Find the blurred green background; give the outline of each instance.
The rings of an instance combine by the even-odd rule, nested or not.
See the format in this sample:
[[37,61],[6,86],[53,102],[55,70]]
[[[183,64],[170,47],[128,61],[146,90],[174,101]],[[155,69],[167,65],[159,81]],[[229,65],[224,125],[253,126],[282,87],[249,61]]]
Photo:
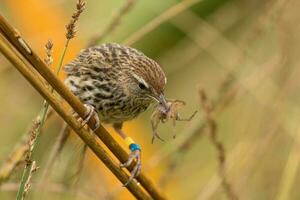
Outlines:
[[[141,0],[133,2],[128,12],[123,16],[113,32],[109,33],[100,43],[107,42],[125,43],[140,50],[160,64],[166,73],[168,82],[165,92],[168,98],[184,100],[187,104],[180,112],[182,116],[188,116],[196,110],[200,111],[191,122],[178,122],[176,128],[177,138],[172,139],[172,126],[168,124],[159,125],[159,132],[166,142],[156,141],[154,145],[151,144],[150,108],[137,119],[125,125],[128,134],[143,146],[143,169],[163,190],[170,199],[230,199],[219,174],[218,152],[209,137],[209,126],[205,121],[205,115],[200,103],[199,88],[204,89],[210,102],[216,102],[216,108],[211,115],[216,124],[217,139],[224,145],[226,155],[225,172],[226,182],[239,199],[278,200],[300,199],[299,146],[300,138],[299,125],[300,115],[299,102],[300,76],[298,56],[300,40],[299,11],[300,2],[296,0],[189,0],[182,1],[168,0],[160,1]],[[75,176],[82,144],[76,136],[72,136],[57,159],[51,174],[46,183],[47,187],[37,186],[45,165],[62,125],[61,119],[54,114],[45,126],[37,148],[36,159],[40,168],[34,175],[32,181],[33,185],[26,199],[134,199],[106,168],[89,153],[80,176]],[[64,42],[65,27],[74,9],[76,1],[66,0],[1,0],[0,11],[19,31],[42,57],[45,57],[44,45],[49,37],[54,42],[54,60],[56,65]],[[0,55],[0,160],[5,163],[7,158],[26,131],[42,106],[42,98],[2,55]],[[101,33],[127,1],[115,0],[108,1],[89,0],[83,13],[79,20],[77,36],[72,40],[65,63],[74,58],[78,51],[86,46],[92,37]],[[23,163],[14,170],[11,177],[0,185],[0,199],[14,199],[23,167]],[[111,133],[122,143],[114,132]],[[202,124],[206,124],[204,128],[199,130]],[[137,37],[137,33],[141,33],[142,37]]]

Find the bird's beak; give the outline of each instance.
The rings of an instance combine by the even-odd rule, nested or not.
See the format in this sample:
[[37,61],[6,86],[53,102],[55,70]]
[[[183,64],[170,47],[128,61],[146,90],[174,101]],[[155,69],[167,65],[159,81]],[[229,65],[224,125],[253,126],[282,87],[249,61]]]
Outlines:
[[159,104],[161,104],[166,110],[167,112],[169,109],[169,108],[166,100],[163,93],[161,93],[158,98]]

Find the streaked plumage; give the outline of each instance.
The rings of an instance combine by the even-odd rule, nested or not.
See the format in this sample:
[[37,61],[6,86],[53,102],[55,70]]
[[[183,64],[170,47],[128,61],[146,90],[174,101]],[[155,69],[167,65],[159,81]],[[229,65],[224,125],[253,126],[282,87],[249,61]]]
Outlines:
[[72,92],[79,97],[82,102],[94,106],[98,112],[100,121],[107,123],[120,123],[134,118],[148,107],[154,99],[160,101],[166,82],[166,78],[163,71],[156,62],[137,50],[132,48],[110,43],[85,49],[81,51],[75,59],[64,67],[67,74],[65,82]]

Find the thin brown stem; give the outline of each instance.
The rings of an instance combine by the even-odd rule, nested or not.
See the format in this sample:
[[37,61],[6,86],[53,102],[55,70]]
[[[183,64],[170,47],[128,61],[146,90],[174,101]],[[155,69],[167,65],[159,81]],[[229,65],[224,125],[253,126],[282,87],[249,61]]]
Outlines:
[[[21,139],[16,145],[12,152],[9,155],[2,164],[0,168],[0,185],[8,180],[14,172],[17,167],[22,163],[25,161],[25,157],[27,153],[29,150],[30,134],[31,133],[34,126],[34,124],[31,124],[31,126]],[[47,115],[47,121],[53,113],[53,109],[50,109]],[[33,120],[36,121],[37,119]]]
[[211,103],[210,103],[204,90],[200,89],[199,93],[201,104],[202,109],[204,113],[207,126],[208,130],[208,135],[210,140],[212,144],[216,150],[217,151],[219,168],[218,172],[221,179],[222,185],[226,193],[228,199],[233,200],[238,200],[238,198],[234,190],[232,185],[228,180],[227,176],[226,175],[226,155],[224,145],[217,137],[217,124],[215,120],[212,115]]

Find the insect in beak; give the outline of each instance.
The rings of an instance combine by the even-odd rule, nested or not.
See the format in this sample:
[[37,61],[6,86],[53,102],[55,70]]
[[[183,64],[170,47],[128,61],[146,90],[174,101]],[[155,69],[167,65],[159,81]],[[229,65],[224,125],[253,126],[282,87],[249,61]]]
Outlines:
[[158,98],[159,104],[163,106],[164,107],[166,112],[168,112],[169,108],[169,107],[163,93],[161,93]]

